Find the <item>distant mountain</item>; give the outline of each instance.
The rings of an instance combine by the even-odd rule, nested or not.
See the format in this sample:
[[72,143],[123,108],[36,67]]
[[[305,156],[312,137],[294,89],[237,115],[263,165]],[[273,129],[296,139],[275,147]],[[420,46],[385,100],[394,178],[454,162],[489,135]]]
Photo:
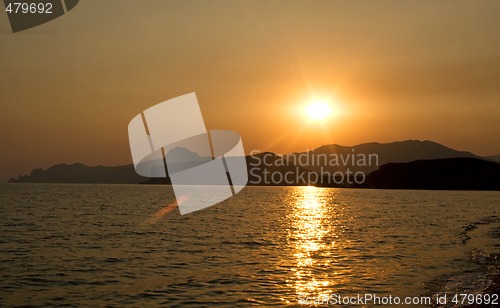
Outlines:
[[[279,155],[269,152],[265,152],[246,157],[249,185],[323,185],[339,187],[351,186],[354,173],[361,172],[366,176],[383,165],[390,163],[404,163],[419,160],[439,159],[459,157],[472,158],[481,158],[469,152],[457,151],[431,141],[408,140],[390,143],[366,143],[351,147],[338,145],[326,145],[307,152]],[[17,179],[9,179],[9,183],[64,183],[148,183],[159,184],[170,183],[169,178],[148,178],[137,175],[132,165],[112,167],[97,166],[91,167],[80,164],[67,165],[63,164],[51,167],[46,170],[38,169],[33,170],[30,175],[22,176]],[[176,164],[169,164],[169,172],[188,169],[209,161],[211,157],[205,157],[183,148],[174,148],[167,153],[167,158],[175,158]],[[154,165],[162,166],[163,162]]]
[[486,159],[500,163],[500,154],[496,155],[493,155],[485,157]]
[[[296,161],[299,166],[304,167],[317,172],[326,171],[333,173],[336,171],[340,171],[344,172],[348,169],[353,172],[360,171],[367,174],[388,163],[397,163],[428,159],[438,159],[459,157],[482,158],[469,152],[459,151],[455,150],[431,141],[408,140],[389,143],[366,143],[354,146],[326,145],[310,151],[286,155],[290,161]],[[325,157],[329,158],[325,164]],[[304,158],[309,156],[309,160]]]
[[169,151],[166,155],[166,161],[170,163],[168,163],[168,172],[176,172],[192,168],[212,160],[212,156],[201,156],[197,153],[189,150],[185,148],[178,147]]
[[179,147],[175,147],[177,148],[172,149],[166,153],[166,157],[179,163],[201,162],[206,162],[207,160],[211,160],[211,156],[201,156],[197,153],[185,148]]
[[91,167],[78,163],[73,164],[60,164],[52,166],[46,170],[40,169],[34,169],[30,175],[21,176],[17,179],[12,178],[7,183],[107,183],[105,184],[112,183],[122,184],[131,183],[140,183],[149,179],[141,176],[139,176],[135,171],[133,165],[118,166],[114,167],[104,166],[99,166]]
[[370,174],[362,187],[385,189],[418,189],[441,190],[500,190],[500,164],[493,162],[480,159],[470,158],[450,158],[448,159],[426,160],[420,160],[407,163],[391,163],[384,165],[378,170]]

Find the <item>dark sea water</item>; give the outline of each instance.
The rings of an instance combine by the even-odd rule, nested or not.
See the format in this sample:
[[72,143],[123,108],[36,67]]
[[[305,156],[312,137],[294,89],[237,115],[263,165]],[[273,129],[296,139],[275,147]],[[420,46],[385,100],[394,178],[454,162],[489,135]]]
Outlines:
[[436,282],[457,274],[484,270],[484,266],[471,259],[479,252],[500,253],[499,240],[500,192],[363,190],[304,187],[247,187],[233,198],[204,210],[183,216],[175,209],[169,213],[162,210],[175,199],[169,186],[117,185],[0,184],[0,306],[107,306],[111,307],[186,306],[298,306],[300,300],[338,294],[348,296],[371,293],[381,296],[423,296],[435,291]]

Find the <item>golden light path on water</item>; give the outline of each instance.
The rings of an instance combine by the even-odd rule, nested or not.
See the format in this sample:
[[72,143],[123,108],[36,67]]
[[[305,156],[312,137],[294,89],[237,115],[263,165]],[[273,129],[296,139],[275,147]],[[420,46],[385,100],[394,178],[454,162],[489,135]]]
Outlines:
[[344,246],[338,242],[339,238],[338,232],[343,232],[332,220],[337,215],[334,211],[340,209],[335,205],[334,198],[335,190],[312,187],[297,187],[289,208],[288,221],[290,223],[289,242],[292,246],[294,259],[293,276],[289,279],[288,284],[293,287],[298,298],[327,298],[334,291],[337,284],[341,284],[344,276],[337,273],[335,269],[336,257],[335,251]]

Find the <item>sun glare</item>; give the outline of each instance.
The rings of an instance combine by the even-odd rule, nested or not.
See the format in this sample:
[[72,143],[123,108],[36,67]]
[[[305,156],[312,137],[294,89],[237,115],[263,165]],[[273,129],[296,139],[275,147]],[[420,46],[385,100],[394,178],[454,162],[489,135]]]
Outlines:
[[315,120],[322,120],[329,116],[330,115],[332,111],[330,106],[327,102],[323,101],[312,101],[307,107],[307,113],[310,119]]

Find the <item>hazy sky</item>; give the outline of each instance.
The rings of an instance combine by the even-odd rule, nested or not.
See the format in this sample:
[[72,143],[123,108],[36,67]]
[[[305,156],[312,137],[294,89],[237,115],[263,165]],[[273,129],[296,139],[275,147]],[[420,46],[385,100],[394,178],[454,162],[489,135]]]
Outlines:
[[[384,142],[411,139],[429,139],[453,148],[485,155],[500,154],[500,110],[500,1],[295,1],[291,0],[275,1],[190,1],[82,0],[74,9],[64,16],[33,29],[12,34],[5,11],[0,12],[0,145],[0,181],[59,163],[81,162],[92,165],[114,165],[131,163],[127,132],[128,122],[141,111],[169,98],[195,91],[208,129],[232,129],[242,134],[245,150],[269,150],[279,153],[305,150],[331,143],[350,145],[373,141]],[[301,108],[315,97],[330,100],[336,113],[324,123],[308,123]]]

